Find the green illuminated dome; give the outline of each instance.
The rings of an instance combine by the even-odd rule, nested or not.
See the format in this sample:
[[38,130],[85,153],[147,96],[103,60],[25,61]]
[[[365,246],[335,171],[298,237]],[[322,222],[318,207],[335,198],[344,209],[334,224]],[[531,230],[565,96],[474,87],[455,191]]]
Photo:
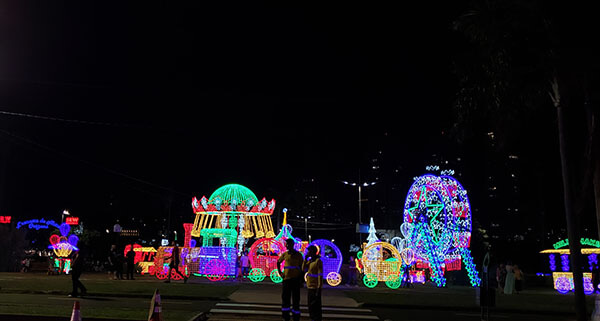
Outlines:
[[222,186],[213,192],[208,201],[209,204],[215,204],[219,199],[221,204],[230,204],[234,199],[238,205],[244,202],[248,205],[248,200],[252,201],[252,205],[258,204],[258,200],[256,196],[251,190],[244,186],[237,184],[229,184]]

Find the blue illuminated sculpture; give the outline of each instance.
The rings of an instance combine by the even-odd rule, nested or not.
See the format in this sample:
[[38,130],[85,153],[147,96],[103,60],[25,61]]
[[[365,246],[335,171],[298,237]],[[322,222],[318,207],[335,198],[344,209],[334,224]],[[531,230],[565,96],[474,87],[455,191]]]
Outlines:
[[[336,286],[340,284],[341,280],[340,269],[342,264],[343,258],[340,250],[334,243],[324,239],[318,239],[311,242],[309,246],[314,244],[317,248],[319,254],[323,263],[323,276],[327,282],[331,286]],[[304,254],[305,258],[308,252],[307,248]]]
[[408,248],[414,251],[415,259],[428,264],[431,271],[431,279],[439,286],[445,286],[446,282],[444,271],[451,265],[456,266],[455,262],[462,261],[467,271],[472,286],[479,286],[481,281],[473,261],[469,248],[471,233],[471,210],[466,191],[457,180],[450,176],[437,176],[428,174],[416,178],[409,190],[406,198],[404,210],[404,223],[400,229],[406,239],[402,241],[399,249]]

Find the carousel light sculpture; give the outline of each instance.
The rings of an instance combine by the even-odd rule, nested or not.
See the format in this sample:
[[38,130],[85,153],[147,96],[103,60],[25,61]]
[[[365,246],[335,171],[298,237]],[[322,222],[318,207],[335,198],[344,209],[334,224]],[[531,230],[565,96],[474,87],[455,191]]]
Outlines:
[[405,228],[401,230],[406,238],[405,246],[414,251],[416,259],[427,262],[432,272],[431,277],[437,286],[445,286],[446,282],[444,275],[444,270],[447,262],[462,261],[467,271],[472,286],[479,286],[481,281],[468,248],[470,244],[471,232],[471,210],[466,191],[457,180],[450,176],[437,176],[428,174],[416,178],[409,190],[405,201],[404,218]]
[[208,199],[204,195],[199,201],[195,196],[192,201],[192,206],[196,216],[193,227],[191,231],[192,236],[199,237],[202,230],[206,228],[228,228],[237,230],[237,241],[238,255],[241,254],[246,239],[254,236],[257,238],[271,238],[275,236],[271,220],[271,216],[275,207],[275,199],[267,202],[265,198],[259,201],[255,194],[250,189],[238,184],[228,184],[216,189]]
[[[318,239],[311,242],[309,246],[314,244],[318,250],[317,254],[319,254],[323,263],[323,275],[330,286],[338,286],[341,282],[341,275],[339,272],[342,264],[343,258],[340,250],[334,243],[324,239]],[[304,254],[305,258],[309,250],[306,250]]]

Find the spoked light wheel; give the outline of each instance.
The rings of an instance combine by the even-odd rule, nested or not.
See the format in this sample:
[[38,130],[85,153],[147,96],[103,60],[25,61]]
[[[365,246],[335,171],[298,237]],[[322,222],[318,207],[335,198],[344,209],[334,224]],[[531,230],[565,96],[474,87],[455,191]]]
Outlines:
[[333,271],[333,272],[328,273],[326,277],[327,282],[329,285],[334,287],[339,285],[340,284],[342,280],[341,275],[337,272]]
[[280,272],[276,269],[273,269],[270,274],[270,279],[275,283],[280,283],[284,280],[283,279],[279,273]]
[[250,272],[248,277],[249,277],[251,281],[256,282],[260,282],[264,280],[266,276],[264,271],[260,268],[252,268]]
[[372,273],[369,273],[364,275],[363,280],[364,285],[370,288],[374,288],[378,283],[377,277],[376,275]]

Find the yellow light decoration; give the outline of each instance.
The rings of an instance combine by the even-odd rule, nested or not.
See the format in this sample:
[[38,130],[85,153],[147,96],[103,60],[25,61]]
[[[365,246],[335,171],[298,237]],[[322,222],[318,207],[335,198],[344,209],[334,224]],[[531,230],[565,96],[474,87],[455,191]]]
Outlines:
[[398,288],[394,285],[399,285],[401,272],[402,258],[397,249],[389,243],[385,242],[376,242],[367,246],[366,245],[361,259],[365,276],[363,281],[367,287],[375,287],[379,281],[385,281],[390,288]]
[[55,243],[53,250],[55,254],[59,257],[68,257],[71,253],[73,249],[73,248],[69,243],[65,242],[60,242],[56,244]]

